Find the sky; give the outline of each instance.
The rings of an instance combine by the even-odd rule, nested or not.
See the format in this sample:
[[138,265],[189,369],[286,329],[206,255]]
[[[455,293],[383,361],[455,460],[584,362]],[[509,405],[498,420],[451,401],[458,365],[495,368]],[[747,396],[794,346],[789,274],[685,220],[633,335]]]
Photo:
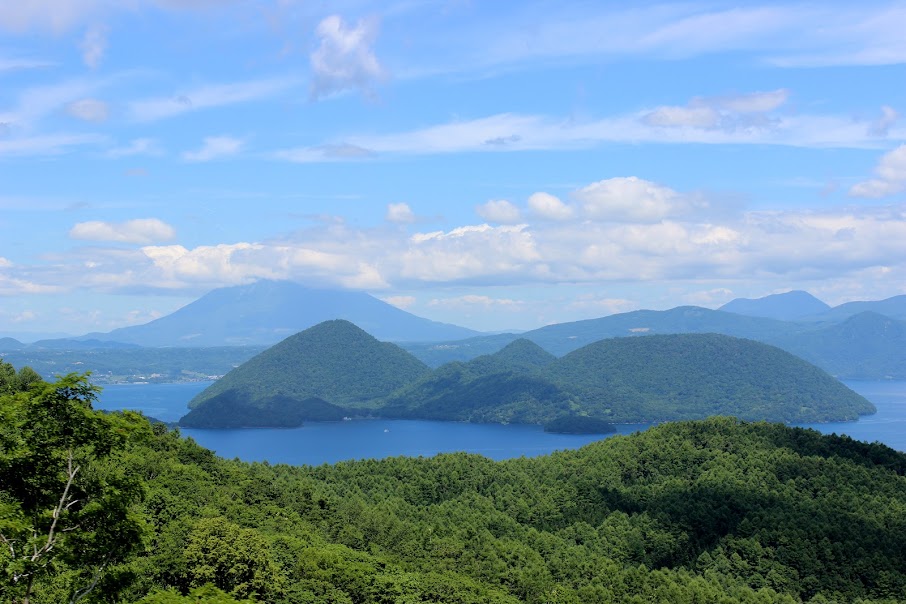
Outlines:
[[906,2],[649,2],[357,0],[32,0],[0,3],[0,337],[87,333],[143,323],[168,314],[215,288],[268,279],[291,279],[311,286],[362,290],[417,315],[482,330],[522,329],[640,309],[665,309],[688,304],[716,308],[732,299],[803,289],[833,305],[853,300],[879,300],[906,291]]

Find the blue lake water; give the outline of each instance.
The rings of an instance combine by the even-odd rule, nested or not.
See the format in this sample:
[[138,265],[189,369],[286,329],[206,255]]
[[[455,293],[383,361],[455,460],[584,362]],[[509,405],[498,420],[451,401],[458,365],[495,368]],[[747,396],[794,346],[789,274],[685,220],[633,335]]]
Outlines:
[[[599,435],[566,435],[545,433],[540,426],[479,424],[408,420],[352,420],[354,421],[309,423],[299,428],[281,429],[233,429],[219,430],[181,429],[182,433],[223,457],[294,465],[332,463],[342,460],[399,456],[430,456],[443,452],[465,451],[496,459],[543,455],[557,450],[577,448],[603,437]],[[826,433],[846,434],[859,440],[878,441],[901,451],[906,451],[906,381],[846,381],[847,385],[873,402],[878,409],[878,414],[862,417],[858,422],[848,422],[805,425]],[[208,386],[210,382],[197,383],[106,385],[96,408],[109,410],[134,409],[164,421],[174,422],[187,412],[186,404],[196,394]],[[647,424],[619,425],[618,433],[625,434],[645,429]]]

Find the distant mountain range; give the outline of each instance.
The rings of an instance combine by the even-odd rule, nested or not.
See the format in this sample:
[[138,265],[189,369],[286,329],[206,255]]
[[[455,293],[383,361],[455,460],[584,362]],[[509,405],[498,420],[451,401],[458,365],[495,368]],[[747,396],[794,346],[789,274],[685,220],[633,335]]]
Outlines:
[[179,422],[189,427],[293,426],[308,420],[339,419],[346,415],[481,422],[547,423],[566,418],[614,422],[645,422],[702,418],[717,414],[737,416],[744,419],[795,422],[850,420],[875,411],[871,404],[820,369],[780,349],[754,341],[717,334],[680,334],[599,340],[558,358],[529,341],[520,338],[493,355],[483,356],[466,363],[452,362],[432,371],[396,345],[381,342],[349,322],[334,319],[296,334],[234,369],[191,401],[192,411]]
[[[85,356],[90,351],[109,350],[103,361],[106,375],[127,375],[147,354],[131,347],[199,348],[198,353],[181,353],[181,358],[201,361],[204,354],[200,349],[215,346],[270,346],[290,335],[329,319],[349,320],[381,340],[396,342],[432,368],[453,361],[464,361],[498,351],[518,338],[527,338],[558,357],[604,338],[675,333],[717,333],[756,340],[783,348],[842,378],[867,379],[906,379],[906,294],[879,301],[850,302],[833,308],[806,292],[794,291],[756,299],[736,299],[715,310],[687,305],[663,311],[641,310],[594,319],[550,325],[520,334],[487,334],[421,318],[360,292],[314,289],[283,281],[263,281],[250,285],[218,289],[167,316],[143,325],[118,329],[106,334],[94,333],[72,339],[45,340],[26,345],[11,338],[0,338],[0,355],[16,365],[30,364],[47,377],[65,370],[99,369],[89,364],[102,355]],[[191,365],[162,372],[179,378],[182,368],[191,376],[215,369],[229,370],[233,364],[205,363],[205,369]],[[253,353],[231,352],[227,355],[222,349],[216,353],[222,361],[247,359]],[[151,372],[139,368],[138,375]],[[125,367],[115,366],[119,358]]]

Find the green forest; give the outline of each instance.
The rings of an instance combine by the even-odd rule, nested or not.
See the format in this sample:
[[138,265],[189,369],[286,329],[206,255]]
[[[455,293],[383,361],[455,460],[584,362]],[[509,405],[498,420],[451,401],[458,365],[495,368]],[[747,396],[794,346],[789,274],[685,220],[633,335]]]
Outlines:
[[906,599],[906,456],[884,446],[777,424],[744,422],[730,417],[668,423],[631,436],[616,436],[571,452],[498,462],[470,454],[348,462],[312,468],[223,460],[176,432],[131,412],[103,414],[90,408],[98,392],[85,375],[70,374],[51,384],[0,363],[0,601],[24,604],[123,602],[149,604],[264,602],[276,603],[532,603],[679,602],[697,603],[894,602]]
[[542,424],[555,431],[591,432],[596,426],[608,432],[604,423],[633,423],[705,418],[712,415],[730,415],[750,420],[809,422],[854,420],[875,410],[872,404],[817,367],[778,348],[754,341],[717,334],[684,334],[613,338],[596,341],[558,358],[527,339],[516,339],[498,352],[463,362],[451,362],[432,370],[398,346],[377,340],[348,321],[336,320],[323,323],[292,336],[229,372],[189,402],[192,409],[179,423],[185,427],[298,426],[305,421],[338,420],[348,415],[466,422]]

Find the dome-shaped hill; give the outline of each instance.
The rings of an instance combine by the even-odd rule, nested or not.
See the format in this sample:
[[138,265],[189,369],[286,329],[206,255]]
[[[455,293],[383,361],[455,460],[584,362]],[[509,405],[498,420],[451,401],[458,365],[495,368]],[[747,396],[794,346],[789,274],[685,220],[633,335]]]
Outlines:
[[876,412],[873,405],[819,368],[781,349],[750,340],[715,334],[679,334],[607,339],[591,344],[562,357],[548,367],[547,375],[558,384],[567,385],[579,396],[591,415],[616,421],[654,421],[706,417],[710,415],[733,415],[745,419],[796,422],[855,420],[859,415]]
[[179,422],[186,426],[222,427],[240,425],[297,425],[306,419],[339,419],[350,409],[367,407],[369,403],[419,378],[429,371],[424,364],[394,344],[381,342],[348,321],[335,320],[322,323],[287,338],[231,371],[189,402],[192,411]]
[[527,339],[521,338],[510,343],[500,350],[492,354],[479,356],[466,363],[472,373],[479,374],[486,374],[509,371],[525,371],[540,370],[558,358],[545,350],[537,344]]

